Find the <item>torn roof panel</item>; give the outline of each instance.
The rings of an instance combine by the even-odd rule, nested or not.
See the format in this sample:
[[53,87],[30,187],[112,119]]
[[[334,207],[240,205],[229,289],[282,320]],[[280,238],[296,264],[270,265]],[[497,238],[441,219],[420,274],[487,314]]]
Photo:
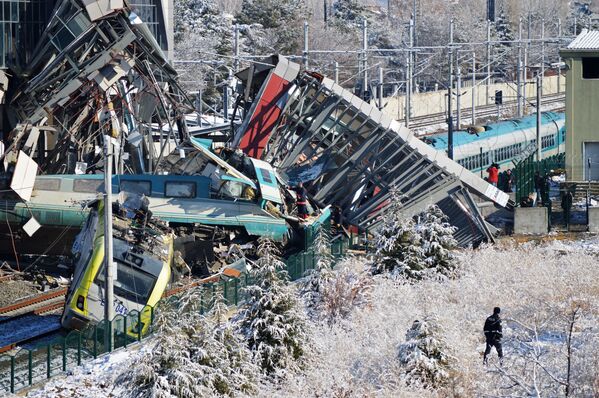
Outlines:
[[307,183],[314,197],[323,204],[341,206],[347,219],[356,224],[366,228],[376,227],[384,216],[392,188],[400,191],[406,215],[412,215],[427,204],[438,203],[451,215],[452,223],[460,228],[459,239],[464,246],[494,239],[469,192],[493,200],[501,205],[507,205],[507,194],[491,188],[489,184],[421,141],[403,126],[387,117],[374,106],[365,102],[326,78],[322,79],[309,73],[303,73],[294,81],[296,89],[277,121],[276,132],[268,142],[263,158],[269,161],[293,183],[301,180]]

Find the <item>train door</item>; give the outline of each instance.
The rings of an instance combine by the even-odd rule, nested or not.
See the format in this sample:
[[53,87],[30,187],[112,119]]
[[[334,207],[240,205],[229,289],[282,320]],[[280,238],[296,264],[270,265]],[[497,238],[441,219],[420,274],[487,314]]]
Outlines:
[[585,180],[590,181],[599,181],[599,142],[584,142],[584,160]]

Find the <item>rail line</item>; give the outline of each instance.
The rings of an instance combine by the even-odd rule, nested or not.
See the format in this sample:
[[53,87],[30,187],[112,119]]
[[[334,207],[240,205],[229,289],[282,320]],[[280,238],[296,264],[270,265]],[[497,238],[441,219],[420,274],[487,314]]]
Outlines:
[[[64,307],[65,297],[67,291],[66,287],[21,300],[16,303],[0,308],[0,354],[10,351],[21,345],[49,335],[58,332],[61,328],[59,318],[54,318],[48,321],[39,315],[58,310]],[[185,285],[174,287],[164,292],[163,297],[168,297],[202,284],[217,281],[219,275],[215,275],[203,279],[194,281]]]
[[[25,298],[7,306],[0,307],[0,317],[14,317],[26,313],[34,311],[40,307],[44,307],[44,302],[51,301],[54,303],[64,303],[66,292],[67,294],[67,288],[59,288],[31,297]],[[40,313],[49,311],[46,310]]]
[[[447,116],[447,112],[440,112],[431,114],[413,117],[410,120],[409,128],[414,129],[442,123],[446,122]],[[493,116],[497,115],[497,106],[493,104],[488,105],[481,105],[476,108],[476,114],[478,118]],[[542,106],[565,101],[565,93],[559,93],[544,96],[541,102]],[[471,107],[462,107],[461,118],[464,121],[471,118]],[[516,101],[507,101],[502,104],[500,109],[511,108],[517,106]]]
[[64,305],[67,288],[61,288],[20,300],[13,304],[6,306],[0,308],[0,354],[16,348],[20,345],[56,332],[61,329],[59,317],[55,316],[41,316],[41,315],[61,309]]

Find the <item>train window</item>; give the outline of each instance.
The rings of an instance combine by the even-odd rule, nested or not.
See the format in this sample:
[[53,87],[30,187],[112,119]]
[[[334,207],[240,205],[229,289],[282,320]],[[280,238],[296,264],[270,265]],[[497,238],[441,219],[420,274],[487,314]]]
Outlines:
[[99,179],[75,179],[73,185],[73,191],[75,192],[90,193],[94,193],[99,192],[103,184],[103,180]]
[[[123,262],[119,259],[115,258],[117,265],[117,276],[114,285],[114,291],[115,295],[124,300],[133,301],[140,304],[146,304],[156,282],[156,278],[150,274],[129,265]],[[104,275],[104,266],[102,266],[99,271],[95,279],[96,284],[103,285],[105,280]]]
[[173,198],[191,198],[195,197],[196,191],[196,186],[195,182],[165,182],[165,196]]
[[35,183],[34,184],[34,190],[55,191],[59,191],[60,189],[61,184],[61,180],[57,178],[52,178],[50,179],[36,179]]
[[257,170],[259,170],[262,178],[266,183],[271,184],[273,183],[273,179],[271,178],[271,174],[268,170],[260,168]]
[[121,181],[120,186],[120,190],[134,193],[138,193],[143,194],[147,196],[151,195],[151,181],[129,180],[124,180],[126,181]]
[[599,79],[599,57],[582,57],[582,79]]

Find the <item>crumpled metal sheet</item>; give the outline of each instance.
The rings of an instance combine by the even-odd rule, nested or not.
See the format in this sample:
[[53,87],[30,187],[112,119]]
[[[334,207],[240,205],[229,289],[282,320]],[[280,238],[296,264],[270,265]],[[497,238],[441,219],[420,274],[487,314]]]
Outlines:
[[[185,124],[174,135],[173,128],[186,113],[193,109],[193,105],[178,85],[176,73],[148,28],[121,0],[61,0],[57,4],[50,20],[34,52],[35,56],[15,79],[22,82],[9,100],[10,114],[14,116],[13,125],[18,127],[20,133],[12,135],[7,153],[22,150],[31,156],[36,156],[42,173],[71,173],[75,171],[75,164],[98,164],[96,147],[101,147],[102,134],[123,135],[119,140],[120,152],[127,151],[138,152],[129,166],[135,172],[151,170],[156,161],[153,149],[152,124],[171,126],[164,131],[170,131],[169,138],[160,141],[174,140],[179,142],[187,138]],[[31,127],[38,127],[42,134],[44,144],[35,154],[35,146],[27,143]],[[134,149],[127,147],[129,134],[144,137],[144,145],[139,145]],[[111,107],[109,123],[101,117]]]
[[378,110],[328,79],[304,71],[294,82],[294,86],[286,94],[289,99],[281,113],[262,158],[270,162],[293,184],[302,181],[316,201],[324,205],[336,205],[341,207],[345,219],[363,228],[375,229],[380,225],[392,198],[392,190],[399,192],[406,217],[413,216],[430,204],[438,204],[449,217],[452,224],[458,227],[457,239],[462,246],[475,245],[483,241],[493,241],[493,236],[470,193],[497,201],[505,199],[502,194],[490,189],[487,183],[421,141],[407,129]]

